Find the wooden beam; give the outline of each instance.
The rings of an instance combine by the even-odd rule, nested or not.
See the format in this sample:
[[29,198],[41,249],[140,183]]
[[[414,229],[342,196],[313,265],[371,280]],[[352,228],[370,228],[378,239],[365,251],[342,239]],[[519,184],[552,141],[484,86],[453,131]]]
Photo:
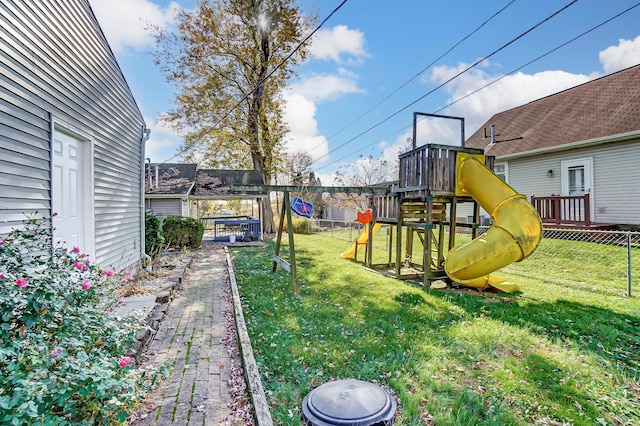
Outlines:
[[274,255],[273,258],[274,263],[279,265],[289,273],[291,273],[291,265],[286,261],[282,258],[277,255]]
[[267,191],[284,192],[303,192],[326,193],[346,193],[369,194],[383,194],[390,191],[390,186],[362,187],[355,187],[347,186],[343,187],[323,186],[300,186],[278,185],[234,185],[231,187],[235,190],[251,192],[263,192]]

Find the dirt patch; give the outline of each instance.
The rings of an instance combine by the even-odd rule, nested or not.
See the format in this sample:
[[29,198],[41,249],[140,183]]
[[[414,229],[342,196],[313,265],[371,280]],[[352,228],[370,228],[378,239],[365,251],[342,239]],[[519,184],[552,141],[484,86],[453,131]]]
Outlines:
[[182,265],[184,261],[194,255],[198,251],[186,251],[175,249],[166,249],[152,262],[152,270],[149,272],[143,271],[136,276],[134,280],[122,285],[117,291],[121,297],[138,296],[153,294],[157,293],[171,277],[174,269]]

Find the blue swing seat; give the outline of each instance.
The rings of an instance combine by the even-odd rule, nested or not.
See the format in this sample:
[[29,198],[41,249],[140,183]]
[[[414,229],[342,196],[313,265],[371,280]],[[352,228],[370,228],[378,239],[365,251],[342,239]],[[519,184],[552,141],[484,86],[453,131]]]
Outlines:
[[293,197],[291,200],[290,207],[292,211],[298,215],[308,218],[312,217],[314,210],[313,204],[302,199],[298,197]]

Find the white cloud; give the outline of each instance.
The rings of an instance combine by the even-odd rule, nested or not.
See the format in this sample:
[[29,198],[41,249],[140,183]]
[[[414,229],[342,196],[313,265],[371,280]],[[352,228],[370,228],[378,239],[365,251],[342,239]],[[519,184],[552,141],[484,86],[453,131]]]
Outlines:
[[640,64],[640,35],[633,40],[620,39],[618,45],[611,46],[600,52],[599,57],[604,69],[607,74],[621,70],[635,65]]
[[317,123],[315,119],[316,107],[314,103],[303,96],[290,90],[283,94],[286,104],[283,120],[288,124],[290,130],[287,140],[288,151],[291,153],[298,151],[306,152],[315,160],[328,154],[328,141],[324,136],[318,135]]
[[303,151],[308,153],[314,161],[328,161],[328,142],[325,136],[318,134],[317,122],[315,118],[316,110],[316,104],[325,101],[333,101],[346,94],[353,93],[363,93],[364,91],[357,86],[357,75],[344,69],[339,69],[337,74],[320,74],[305,78],[289,86],[283,95],[286,105],[283,119],[288,125],[290,130],[287,139],[288,148],[289,152]]
[[172,2],[165,8],[148,0],[90,0],[91,6],[112,49],[116,52],[123,51],[127,46],[136,49],[140,49],[153,44],[153,38],[150,32],[144,29],[149,25],[167,26],[174,20],[176,12],[180,7],[178,3]]
[[364,58],[369,56],[364,47],[364,33],[358,30],[352,30],[342,24],[331,29],[322,29],[317,32],[314,37],[311,46],[311,52],[315,58],[325,60],[331,60],[340,63],[343,55],[348,57],[349,62],[354,63],[358,63]]
[[[544,71],[533,74],[527,74],[520,72],[510,75],[493,75],[481,69],[476,68],[462,75],[446,88],[452,96],[446,101],[449,103],[461,98],[494,81],[494,83],[448,108],[446,114],[464,117],[467,130],[473,132],[494,114],[558,92],[586,82],[598,76],[597,74],[588,75],[571,73],[563,71]],[[432,80],[439,83],[447,80],[449,76],[457,73],[469,65],[459,63],[459,67],[436,67],[432,74]]]
[[[439,114],[465,118],[465,137],[469,136],[495,114],[527,103],[586,82],[600,75],[596,73],[589,75],[571,73],[563,71],[545,71],[533,74],[519,72],[512,75],[493,74],[484,69],[476,68],[463,74],[445,87],[450,96],[445,103],[453,102],[496,80],[496,82],[443,110]],[[429,143],[438,143],[454,145],[460,145],[460,129],[458,121],[443,119],[422,119],[418,121],[417,138],[418,145]],[[432,83],[441,84],[469,66],[462,63],[455,67],[440,66],[434,68],[429,77]],[[394,142],[385,147],[382,155],[388,159],[397,158],[398,150],[407,144],[406,139],[412,136],[412,128],[398,137]],[[485,68],[491,64],[484,63]]]
[[179,147],[184,139],[171,128],[167,123],[150,118],[146,118],[145,121],[151,130],[151,134],[145,146],[145,156],[155,163],[166,161],[173,162],[179,162],[180,157],[171,158],[177,153]]
[[364,91],[357,86],[357,75],[341,68],[337,74],[320,74],[311,76],[291,85],[292,91],[314,102],[321,102],[327,100],[335,100],[344,94],[353,93],[363,93]]

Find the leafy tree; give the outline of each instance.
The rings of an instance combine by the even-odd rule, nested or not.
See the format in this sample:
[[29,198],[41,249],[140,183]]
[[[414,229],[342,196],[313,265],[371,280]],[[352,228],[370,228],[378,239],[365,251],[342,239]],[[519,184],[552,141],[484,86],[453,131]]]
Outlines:
[[[187,132],[182,149],[190,160],[198,159],[204,167],[219,168],[252,168],[261,172],[266,183],[270,184],[280,156],[284,150],[283,136],[288,130],[282,120],[283,104],[281,93],[287,80],[294,74],[292,68],[308,56],[307,45],[295,50],[304,38],[314,18],[303,16],[295,0],[201,0],[194,11],[181,10],[177,15],[177,32],[168,32],[161,28],[154,28],[158,50],[156,61],[169,81],[177,85],[176,107],[161,117],[177,129]],[[265,232],[275,232],[269,196],[265,200]]]

